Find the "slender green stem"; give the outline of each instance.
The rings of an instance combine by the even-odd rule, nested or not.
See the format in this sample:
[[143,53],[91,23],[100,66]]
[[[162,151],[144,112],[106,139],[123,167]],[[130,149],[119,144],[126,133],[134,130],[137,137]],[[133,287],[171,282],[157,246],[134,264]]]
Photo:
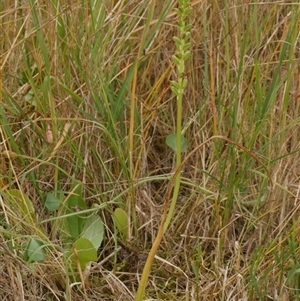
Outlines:
[[[181,158],[182,147],[181,143],[182,139],[181,135],[182,127],[182,105],[184,89],[187,87],[187,80],[185,77],[185,62],[191,54],[189,50],[190,46],[189,40],[190,36],[189,30],[192,25],[186,24],[186,19],[191,10],[190,4],[189,0],[178,0],[179,4],[179,7],[176,11],[179,17],[178,27],[179,31],[179,37],[174,37],[174,41],[178,50],[173,57],[173,60],[177,68],[177,81],[172,81],[171,89],[176,96],[177,103],[176,136],[176,148],[175,183],[171,204],[168,211],[170,197],[168,193],[165,202],[164,211],[161,218],[161,221],[156,238],[148,255],[144,268],[138,289],[135,300],[138,301],[142,301],[144,296],[147,282],[155,255],[161,242],[162,238],[168,227],[172,218],[175,209],[180,187],[181,177]],[[173,184],[172,180],[168,191],[171,191],[170,188]]]
[[[177,117],[176,138],[176,170],[180,167],[182,158],[181,151],[181,140],[182,119],[181,121],[182,115],[182,103],[183,95],[181,92],[177,97]],[[168,215],[164,224],[164,233],[165,233],[169,225],[173,215],[175,209],[178,196],[181,180],[181,172],[178,172],[175,181],[175,185],[171,203]]]

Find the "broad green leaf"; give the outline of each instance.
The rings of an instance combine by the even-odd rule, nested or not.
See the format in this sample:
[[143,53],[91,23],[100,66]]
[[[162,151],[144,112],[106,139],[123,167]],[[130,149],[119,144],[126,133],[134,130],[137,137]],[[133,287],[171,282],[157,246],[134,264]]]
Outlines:
[[118,208],[114,211],[113,216],[113,218],[115,225],[118,229],[121,234],[124,235],[125,239],[126,237],[127,239],[128,233],[129,222],[127,214],[123,209],[119,208]]
[[30,262],[41,261],[45,259],[46,253],[44,245],[44,243],[36,239],[32,238],[28,243],[26,247],[26,249],[24,253],[24,260],[28,262]]
[[70,208],[78,206],[79,207],[82,209],[86,209],[86,205],[84,200],[82,196],[83,184],[81,183],[76,183],[71,192],[69,193],[72,195],[68,196],[68,207]]
[[32,225],[35,225],[35,211],[33,205],[31,201],[27,195],[21,191],[17,189],[11,189],[7,191],[7,194],[12,205],[19,214],[23,217],[25,221]]
[[59,199],[51,193],[47,193],[45,203],[45,207],[50,211],[54,211],[58,209],[61,203],[60,199]]
[[79,238],[73,243],[72,248],[69,252],[69,256],[68,257],[70,261],[72,269],[74,270],[78,270],[78,265],[80,265],[81,270],[84,270],[89,262],[97,261],[97,252],[90,240],[86,238]]
[[67,217],[67,220],[69,231],[70,236],[75,239],[79,237],[82,231],[82,228],[85,221],[84,219],[84,215],[80,213],[81,210],[85,210],[86,209],[86,205],[84,200],[82,196],[82,190],[83,186],[82,183],[76,185],[72,192],[69,192],[72,194],[68,197],[67,208],[68,206],[66,214],[71,213],[78,212],[78,215],[74,215]]
[[[177,139],[176,134],[171,134],[167,136],[166,140],[166,144],[175,152],[177,151]],[[185,137],[183,135],[181,138],[181,152],[185,152],[187,149],[187,141]]]
[[103,240],[104,232],[104,227],[103,223],[101,219],[98,215],[91,215],[86,221],[83,228],[82,232],[81,237],[89,239],[93,245],[96,250],[99,248]]

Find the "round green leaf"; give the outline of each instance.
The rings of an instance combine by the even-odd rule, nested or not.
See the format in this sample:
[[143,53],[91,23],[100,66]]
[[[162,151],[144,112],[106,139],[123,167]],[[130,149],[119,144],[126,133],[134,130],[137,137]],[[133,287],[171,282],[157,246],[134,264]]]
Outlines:
[[46,252],[44,247],[44,243],[38,240],[33,238],[28,243],[26,247],[26,249],[24,253],[24,260],[28,262],[30,262],[41,261],[45,259]]
[[[171,134],[167,136],[166,140],[166,144],[175,152],[177,151],[177,138],[176,134]],[[187,149],[187,141],[185,137],[183,135],[181,138],[181,152],[185,152]]]
[[113,218],[115,225],[118,229],[120,233],[126,237],[128,236],[128,229],[129,225],[127,213],[122,209],[121,208],[117,208],[114,212],[113,214]]
[[97,252],[90,240],[86,238],[78,238],[73,244],[72,248],[69,252],[69,257],[73,269],[77,270],[78,266],[78,262],[79,263],[82,270],[86,268],[87,263],[95,261],[97,261]]
[[103,223],[101,219],[98,215],[91,215],[86,221],[83,228],[81,236],[90,240],[96,250],[99,248],[103,240],[104,232],[104,227]]
[[60,205],[61,201],[57,197],[50,193],[47,193],[45,202],[45,206],[49,211],[53,211],[57,210]]

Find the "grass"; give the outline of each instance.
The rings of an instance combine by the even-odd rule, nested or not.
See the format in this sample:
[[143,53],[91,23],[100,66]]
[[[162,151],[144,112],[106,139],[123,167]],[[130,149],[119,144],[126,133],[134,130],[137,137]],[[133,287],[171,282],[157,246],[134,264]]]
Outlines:
[[[0,295],[2,300],[134,300],[145,262],[157,233],[164,207],[168,202],[176,167],[176,155],[165,143],[166,136],[176,132],[176,98],[171,91],[171,80],[176,80],[176,68],[171,58],[176,50],[173,37],[178,35],[174,1],[76,1],[71,5],[58,0],[46,1],[5,1],[0,5],[1,35],[0,178]],[[193,11],[189,18],[191,25],[191,56],[185,63],[188,84],[183,96],[182,119],[183,131],[188,142],[187,151],[182,154],[181,183],[175,211],[152,265],[143,300],[299,300],[299,233],[299,149],[300,110],[299,93],[299,4],[283,3],[233,1],[191,1]],[[86,267],[80,266],[81,255],[70,232],[70,220],[75,230],[91,216],[100,217],[104,227],[104,236],[94,261]],[[29,241],[42,241],[42,260],[29,261],[26,255]],[[117,223],[115,211],[118,207],[124,213],[123,228]],[[46,207],[48,194],[59,206],[53,211]]]

